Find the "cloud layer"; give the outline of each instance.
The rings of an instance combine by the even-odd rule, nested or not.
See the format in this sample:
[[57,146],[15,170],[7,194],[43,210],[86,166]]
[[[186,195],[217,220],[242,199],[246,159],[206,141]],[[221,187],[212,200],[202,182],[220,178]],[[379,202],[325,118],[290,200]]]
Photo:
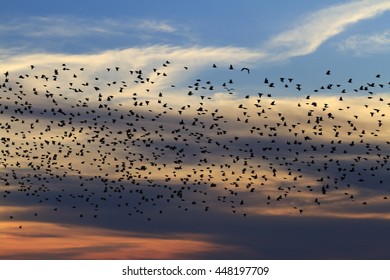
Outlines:
[[[239,87],[243,78],[251,75],[244,71],[209,67],[216,77],[228,71],[229,75],[219,82],[195,78],[201,68],[184,66],[180,63],[165,62],[152,68],[148,59],[155,60],[153,53],[141,59],[132,51],[137,60],[132,68],[117,59],[130,51],[121,53],[109,52],[93,57],[73,56],[61,67],[62,56],[58,58],[58,68],[50,68],[56,58],[46,58],[49,62],[46,66],[37,65],[30,69],[19,70],[16,61],[4,84],[2,111],[7,135],[2,141],[8,148],[4,153],[3,164],[7,171],[3,179],[9,183],[8,172],[17,167],[22,177],[30,177],[29,170],[40,180],[40,168],[45,166],[48,176],[60,186],[64,184],[59,178],[68,177],[77,184],[77,177],[81,174],[92,180],[100,180],[103,186],[106,180],[119,187],[125,179],[144,186],[169,185],[175,188],[185,185],[199,185],[201,190],[209,193],[211,201],[219,197],[233,198],[233,209],[224,206],[218,209],[234,210],[240,200],[263,200],[265,208],[268,202],[289,196],[286,208],[296,212],[304,205],[314,205],[320,194],[327,194],[322,203],[340,203],[339,199],[348,201],[351,195],[361,203],[380,198],[386,196],[381,185],[386,181],[387,156],[388,144],[385,137],[389,133],[386,119],[388,108],[388,87],[380,77],[373,82],[351,84],[345,81],[335,93],[329,86],[312,95],[289,98],[278,96],[277,91],[288,86],[293,94],[300,92],[294,83],[287,81],[264,81],[260,92],[247,94]],[[174,57],[190,57],[192,52],[168,49],[166,53],[172,52]],[[111,66],[102,69],[95,61],[112,62]],[[258,188],[262,189],[258,196],[250,194]],[[189,194],[195,201],[200,198],[198,194]],[[19,93],[14,92],[12,88],[19,88]],[[209,189],[214,184],[219,187]]]
[[[171,22],[162,20],[142,19],[129,20],[108,18],[98,19],[86,19],[69,16],[43,17],[36,17],[14,18],[0,24],[0,34],[10,38],[1,45],[7,58],[7,53],[11,55],[22,52],[68,52],[72,49],[77,51],[97,52],[109,49],[126,48],[130,45],[179,45],[184,47],[196,44],[200,46],[200,53],[203,49],[211,47],[218,51],[218,47],[206,45],[191,27],[186,23]],[[314,52],[323,44],[330,39],[345,31],[350,27],[364,20],[371,19],[379,16],[390,9],[388,1],[377,0],[375,1],[361,0],[330,6],[304,16],[285,30],[271,37],[266,42],[259,42],[260,48],[246,49],[250,53],[259,53],[261,60],[271,61],[278,60],[285,60],[292,57],[307,55]],[[386,41],[386,34],[380,36],[376,35],[369,38],[352,37],[343,43],[344,48],[357,48],[357,39],[367,39],[382,48]],[[368,50],[373,49],[367,44],[363,44]],[[16,43],[24,48],[15,48]],[[111,44],[111,41],[116,42],[116,46]]]
[[390,10],[390,3],[387,1],[355,1],[344,4],[335,5],[318,11],[306,16],[297,26],[290,28],[286,31],[279,34],[272,38],[266,45],[270,52],[274,53],[276,48],[277,56],[281,59],[285,59],[290,57],[306,55],[314,52],[326,41],[342,32],[352,25],[366,19],[370,19]]
[[369,55],[381,53],[386,53],[390,51],[390,31],[388,30],[381,33],[377,33],[368,35],[365,34],[355,35],[349,37],[339,44],[339,49],[346,52],[351,51],[359,55]]
[[[294,258],[291,252],[301,251],[300,258],[387,258],[390,251],[377,241],[386,240],[383,236],[365,239],[377,252],[358,246],[367,233],[367,225],[388,233],[389,133],[389,83],[385,74],[367,73],[367,80],[335,77],[332,71],[317,74],[321,83],[314,87],[287,75],[260,75],[262,63],[313,53],[325,42],[360,21],[378,16],[390,8],[388,1],[356,1],[323,9],[305,17],[288,30],[272,37],[259,48],[203,46],[180,46],[158,42],[154,46],[92,51],[87,45],[88,54],[69,55],[66,51],[58,52],[47,51],[47,45],[35,46],[28,53],[8,46],[2,57],[1,106],[0,124],[2,128],[0,166],[2,214],[6,219],[2,232],[9,242],[0,258],[151,258],[277,258]],[[188,28],[172,22],[147,20],[126,22],[108,20],[85,22],[65,17],[61,18],[29,18],[26,24],[1,25],[0,34],[19,33],[20,39],[69,39],[68,44],[85,36],[104,38],[155,35],[193,37]],[[310,230],[330,244],[314,240]],[[347,47],[359,49],[353,37]],[[28,249],[20,245],[27,240],[32,244]],[[377,40],[378,45],[386,45],[386,40]],[[38,22],[42,26],[34,30]]]

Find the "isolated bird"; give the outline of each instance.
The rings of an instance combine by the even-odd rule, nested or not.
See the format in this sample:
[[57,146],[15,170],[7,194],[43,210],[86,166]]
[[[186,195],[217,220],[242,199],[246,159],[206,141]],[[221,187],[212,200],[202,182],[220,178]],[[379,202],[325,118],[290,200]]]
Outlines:
[[243,71],[247,71],[248,74],[250,74],[250,69],[248,68],[244,67],[240,70]]

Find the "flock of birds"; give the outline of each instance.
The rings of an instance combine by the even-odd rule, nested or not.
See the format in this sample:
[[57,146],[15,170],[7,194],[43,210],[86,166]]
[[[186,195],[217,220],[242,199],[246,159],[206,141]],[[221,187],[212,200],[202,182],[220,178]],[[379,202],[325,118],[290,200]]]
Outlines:
[[[171,62],[167,61],[150,71],[124,69],[120,67],[108,67],[95,77],[84,68],[75,69],[65,64],[49,71],[33,65],[22,74],[5,71],[0,88],[0,196],[1,205],[32,205],[35,209],[31,215],[39,217],[40,211],[71,212],[81,218],[99,218],[100,213],[106,209],[122,212],[129,216],[142,215],[149,220],[173,207],[184,211],[224,209],[246,217],[250,206],[277,207],[283,203],[298,213],[304,213],[305,206],[327,204],[330,197],[365,205],[364,191],[379,190],[381,199],[386,200],[389,187],[388,177],[389,145],[387,116],[390,104],[386,98],[390,83],[378,74],[369,82],[356,85],[351,77],[341,84],[328,82],[310,91],[292,78],[261,79],[260,92],[248,93],[239,90],[233,76],[219,83],[197,78],[184,87],[169,83]],[[212,63],[209,70],[216,71],[222,67],[237,76],[254,75],[248,67],[218,66]],[[275,93],[282,89],[291,91],[294,95],[290,99],[274,97]],[[360,103],[348,103],[355,95],[361,97]],[[9,219],[18,219],[17,214],[9,213]],[[332,76],[331,70],[323,72],[324,77]],[[328,93],[339,97],[325,99]],[[190,71],[187,65],[182,71]]]

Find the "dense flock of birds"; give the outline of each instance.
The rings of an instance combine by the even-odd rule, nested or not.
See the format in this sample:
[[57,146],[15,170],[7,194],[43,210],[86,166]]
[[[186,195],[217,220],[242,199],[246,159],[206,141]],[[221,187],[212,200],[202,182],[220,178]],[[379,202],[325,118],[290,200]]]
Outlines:
[[[63,64],[56,69],[40,70],[39,65],[31,65],[23,74],[4,71],[0,97],[0,200],[2,205],[28,205],[35,209],[31,215],[39,217],[40,211],[65,212],[72,209],[77,217],[98,218],[103,209],[113,209],[130,216],[143,215],[148,220],[164,212],[170,207],[181,211],[223,209],[247,217],[247,207],[255,206],[276,207],[285,203],[298,214],[304,214],[305,205],[325,205],[331,198],[366,205],[364,191],[378,191],[380,199],[386,200],[390,188],[388,179],[389,161],[388,115],[390,104],[384,93],[389,92],[390,82],[379,74],[375,74],[370,81],[356,85],[351,77],[340,84],[327,82],[315,89],[310,90],[289,77],[263,78],[255,92],[240,91],[233,77],[250,77],[253,73],[248,67],[210,64],[210,72],[222,69],[235,74],[220,83],[197,78],[185,85],[171,84],[169,69],[174,62],[167,61],[150,71],[112,66],[102,70],[99,77],[83,68],[76,68]],[[281,89],[290,91],[291,98],[279,98],[274,95]],[[325,81],[332,76],[330,69],[322,74]],[[17,213],[9,213],[9,219],[17,219]],[[358,96],[359,102],[347,103]],[[182,71],[190,71],[186,65]]]

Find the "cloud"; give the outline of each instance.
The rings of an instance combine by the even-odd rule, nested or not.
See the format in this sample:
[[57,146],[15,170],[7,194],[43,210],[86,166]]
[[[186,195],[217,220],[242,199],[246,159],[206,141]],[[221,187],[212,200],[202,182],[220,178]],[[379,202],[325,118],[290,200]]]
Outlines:
[[143,20],[145,21],[141,21],[136,25],[141,29],[147,31],[158,32],[173,33],[177,31],[177,29],[173,26],[165,22],[160,22],[149,20]]
[[[163,20],[145,19],[118,19],[106,18],[96,19],[80,18],[69,16],[48,16],[38,17],[14,18],[0,24],[0,35],[11,38],[1,43],[6,53],[13,49],[12,54],[19,52],[60,51],[74,49],[93,51],[98,51],[127,46],[130,44],[167,45],[175,46],[179,45],[186,46],[200,42],[192,29],[185,24]],[[264,61],[284,60],[292,57],[306,55],[314,52],[326,41],[344,31],[350,26],[363,20],[373,18],[380,15],[390,9],[390,2],[381,0],[372,1],[360,0],[342,4],[334,5],[314,12],[305,16],[280,33],[275,35],[265,42],[258,48],[244,49],[249,53],[258,53],[257,62]],[[361,39],[367,39],[380,49],[386,48],[388,33],[377,35],[368,38],[352,37],[342,44],[342,48],[358,48],[357,42]],[[366,43],[360,49],[364,47],[369,51],[376,49]],[[13,48],[16,44],[26,46],[23,48]],[[210,46],[200,46],[199,49],[214,48]]]
[[378,16],[386,11],[390,10],[390,2],[385,0],[375,1],[361,0],[359,1],[353,1],[348,3],[336,5],[317,11],[305,17],[293,27],[279,34],[272,38],[265,44],[265,48],[269,50],[272,58],[281,59],[285,59],[290,57],[306,55],[314,52],[325,42],[331,38],[339,34],[345,30],[350,26],[363,20],[372,18]]
[[189,27],[184,24],[179,24],[174,22],[143,19],[83,18],[71,16],[33,16],[35,17],[13,18],[3,22],[0,19],[0,35],[8,39],[1,42],[0,46],[4,50],[2,56],[6,52],[12,55],[16,53],[59,52],[77,53],[80,52],[96,52],[111,49],[116,49],[131,45],[158,44],[165,44],[169,43],[174,46],[177,42],[193,43],[195,36]]
[[[16,252],[10,246],[5,257],[92,258],[128,257],[136,251],[138,258],[148,258],[152,252],[155,258],[193,258],[206,255],[227,258],[233,250],[235,258],[272,258],[291,255],[291,246],[306,248],[305,256],[318,256],[311,246],[304,246],[311,234],[304,231],[313,220],[319,229],[328,228],[338,223],[343,226],[353,219],[359,220],[359,234],[364,235],[365,224],[388,219],[388,205],[383,198],[387,194],[389,145],[386,136],[390,134],[387,118],[389,93],[384,76],[375,80],[375,86],[369,86],[373,81],[355,81],[352,85],[337,81],[341,86],[315,94],[304,86],[304,94],[297,92],[295,83],[274,79],[275,88],[264,85],[256,72],[257,62],[276,57],[286,58],[312,52],[328,39],[359,20],[380,14],[386,5],[382,3],[359,1],[326,9],[306,18],[301,25],[270,40],[270,45],[278,44],[282,49],[251,49],[247,48],[157,45],[74,55],[46,51],[4,56],[1,68],[9,72],[9,80],[2,89],[0,122],[3,126],[1,183],[8,181],[11,185],[1,189],[5,206],[0,211],[6,217],[13,214],[17,222],[6,223],[8,237],[15,233],[21,221],[24,227],[34,229],[12,244]],[[117,36],[127,31],[119,22],[87,25],[83,30],[72,33],[62,29],[64,21],[51,30],[48,24],[32,36],[58,35],[64,38],[77,38],[94,32],[103,36]],[[33,221],[64,223],[46,226],[55,239],[56,233],[65,231],[68,238],[59,237],[46,254],[33,245],[23,252],[20,241],[33,243],[41,233],[42,224],[29,224]],[[181,28],[169,22],[144,21],[133,27],[143,33],[179,33]],[[168,233],[163,236],[138,237],[145,232]],[[333,252],[338,252],[341,241],[333,235]],[[135,235],[125,239],[116,230],[130,231]],[[328,34],[314,18],[323,24],[332,21]],[[80,227],[81,222],[97,226],[93,230]],[[272,243],[276,234],[281,235],[282,245]],[[354,16],[348,15],[347,8],[358,7]],[[142,79],[129,72],[142,69]],[[284,238],[285,232],[291,232],[291,223],[295,232],[288,238]],[[231,80],[232,94],[223,86]],[[251,74],[239,70],[244,66],[251,67]],[[281,92],[287,84],[289,96],[285,97]],[[74,228],[70,232],[63,228],[65,223]],[[182,246],[188,248],[189,254],[182,255]],[[344,226],[342,236],[346,236],[350,229]],[[58,69],[60,75],[54,80],[54,69]],[[210,206],[209,215],[205,215],[205,205]],[[244,212],[250,222],[242,222]],[[34,210],[39,213],[37,218],[31,217]],[[315,198],[320,198],[321,206],[316,205]],[[47,241],[44,235],[37,245]],[[367,86],[367,90],[358,90],[361,85]],[[344,87],[343,102],[339,98]],[[86,247],[76,247],[82,241]],[[322,187],[326,188],[327,194],[322,194]],[[186,235],[192,232],[205,235]],[[297,209],[305,209],[302,216]],[[79,219],[80,213],[84,214],[84,220]],[[228,69],[231,63],[236,70]],[[362,11],[365,4],[369,11]]]
[[360,34],[351,36],[347,38],[343,41],[338,44],[339,49],[344,52],[348,52],[351,51],[358,55],[368,55],[372,54],[385,53],[390,51],[390,31],[387,30],[381,33],[369,34],[363,34],[365,35]]
[[[93,55],[35,55],[15,57],[4,64],[10,73],[2,98],[2,123],[11,123],[10,135],[16,148],[10,149],[11,155],[6,157],[7,169],[18,167],[19,176],[27,176],[32,163],[36,166],[44,165],[56,186],[77,184],[78,171],[95,182],[83,182],[93,188],[104,187],[104,182],[93,177],[101,173],[115,185],[123,184],[127,188],[136,187],[130,183],[119,183],[127,178],[145,178],[136,181],[144,187],[155,184],[173,187],[171,193],[186,185],[191,186],[200,183],[197,188],[208,193],[207,202],[222,195],[239,202],[241,198],[256,204],[256,199],[265,203],[268,195],[274,200],[293,184],[286,207],[276,208],[280,212],[293,211],[294,206],[310,206],[323,185],[330,185],[329,196],[344,197],[336,188],[347,189],[346,185],[360,190],[358,198],[362,200],[383,193],[383,187],[378,186],[380,178],[385,182],[386,154],[388,147],[383,139],[390,133],[388,125],[379,126],[380,122],[385,123],[388,95],[377,88],[372,100],[367,98],[368,92],[355,93],[353,84],[342,100],[333,91],[308,98],[304,97],[262,96],[252,92],[248,98],[239,91],[247,84],[239,80],[249,75],[239,69],[233,70],[219,64],[225,61],[244,63],[254,55],[236,48],[214,49],[155,47],[106,52]],[[216,82],[212,79],[222,75],[234,79],[235,94],[229,94],[220,82]],[[190,189],[182,192],[189,198],[183,205],[188,205],[201,197]],[[19,100],[25,100],[27,92],[31,112],[17,113],[26,106]],[[131,72],[143,68],[144,84]],[[211,77],[197,81],[199,72],[203,74],[213,70]],[[312,186],[315,190],[309,198],[301,194],[307,192],[306,186]],[[21,92],[15,96],[7,87],[15,88],[22,86]],[[229,206],[222,204],[216,207],[220,211],[232,211]],[[66,182],[56,179],[56,175],[75,179]],[[25,69],[26,60],[35,65],[34,69]],[[211,58],[218,62],[219,68],[212,68]],[[284,83],[275,81],[275,88],[284,88]],[[20,150],[27,150],[25,159],[20,159]],[[352,169],[361,175],[352,176],[346,171]],[[82,149],[79,143],[84,143],[84,156],[77,155]],[[59,69],[58,78],[53,80],[54,69]],[[125,167],[121,172],[115,166],[123,163]],[[162,189],[158,188],[150,193],[151,198]],[[193,96],[188,96],[188,86],[192,86]],[[260,192],[249,192],[251,185]],[[219,185],[214,189],[208,187],[215,182]],[[363,189],[373,189],[373,193],[365,193]],[[82,90],[79,94],[69,88]],[[34,87],[37,94],[30,94]],[[162,65],[175,57],[168,65]],[[196,81],[199,89],[193,89]],[[212,84],[215,90],[206,88]],[[32,144],[40,146],[33,150]],[[330,199],[329,204],[338,202]],[[59,159],[52,159],[55,153]],[[364,170],[369,166],[373,171]],[[101,158],[106,158],[100,166]],[[54,94],[48,97],[46,92]],[[188,64],[193,59],[196,63]],[[174,152],[169,147],[176,147]]]
[[2,238],[4,242],[1,247],[0,259],[188,259],[195,258],[200,254],[205,255],[211,252],[223,252],[227,253],[235,248],[234,246],[224,245],[213,242],[211,236],[191,234],[169,235],[160,238],[146,234],[143,236],[139,233],[124,232],[112,230],[104,230],[86,226],[73,226],[49,223],[37,222],[23,222],[24,229],[20,230],[18,222],[8,222],[6,223],[0,223],[2,230]]
[[[258,76],[241,71],[240,66],[250,64],[260,54],[239,48],[186,48],[166,46],[154,46],[86,55],[48,54],[21,55],[6,59],[2,64],[9,72],[8,80],[2,89],[0,121],[3,125],[0,182],[11,184],[1,189],[1,215],[15,217],[2,225],[8,239],[16,235],[1,252],[0,258],[132,258],[170,258],[292,258],[291,248],[305,248],[299,256],[318,258],[315,250],[304,246],[313,232],[306,231],[308,226],[316,228],[316,236],[329,237],[322,229],[342,224],[336,230],[346,237],[354,228],[364,237],[364,225],[378,222],[378,229],[388,218],[387,190],[389,146],[386,142],[390,131],[386,121],[389,96],[388,89],[377,86],[387,78],[376,78],[372,95],[366,90],[353,91],[366,81],[343,82],[340,89],[323,91],[309,98],[298,93],[293,82],[274,80],[274,89],[261,83],[255,88],[265,93],[261,98],[256,91],[245,91],[250,79],[258,80]],[[320,256],[345,257],[339,250],[342,242],[336,234],[330,239],[335,243]],[[234,93],[230,94],[221,84],[233,80]],[[289,238],[275,244],[275,235],[284,236],[288,232]],[[277,93],[286,86],[291,94],[286,97]],[[131,71],[141,70],[144,83]],[[341,101],[339,91],[345,87],[347,91]],[[366,256],[373,256],[369,252],[358,249]],[[54,69],[58,69],[58,76],[54,79]],[[236,70],[228,69],[231,62]],[[318,197],[321,207],[314,203]],[[321,194],[323,185],[327,193]]]
[[116,20],[108,18],[98,19],[79,18],[70,16],[44,16],[36,17],[15,18],[6,24],[4,22],[0,27],[0,33],[7,35],[10,33],[17,34],[28,37],[35,37],[39,38],[46,37],[76,37],[101,35],[108,36],[128,35],[128,33],[134,31],[174,33],[178,31],[178,28],[167,22],[150,20]]
[[68,16],[54,16],[52,17],[34,17],[16,18],[12,19],[10,23],[4,23],[1,25],[0,32],[6,35],[13,34],[13,36],[17,35],[32,38],[57,37],[63,38],[72,37],[79,37],[87,35],[93,35],[109,33],[114,36],[115,32],[116,31],[111,28],[117,25],[109,20],[97,21],[99,20],[89,20],[80,18],[76,18]]

